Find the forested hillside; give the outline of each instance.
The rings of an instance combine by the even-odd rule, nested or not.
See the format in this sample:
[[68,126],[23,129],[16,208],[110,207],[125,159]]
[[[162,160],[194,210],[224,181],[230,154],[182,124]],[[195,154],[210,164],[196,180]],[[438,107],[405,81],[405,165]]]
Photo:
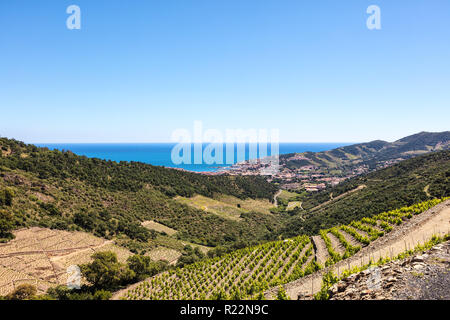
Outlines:
[[36,174],[38,178],[44,179],[48,178],[75,179],[85,182],[91,186],[103,188],[112,191],[137,191],[149,185],[169,196],[179,195],[188,197],[194,194],[201,194],[207,196],[212,196],[216,193],[232,195],[241,198],[263,198],[272,199],[277,188],[266,182],[263,177],[233,177],[209,176],[177,170],[168,169],[138,162],[123,162],[119,163],[76,155],[69,151],[63,152],[56,150],[51,151],[45,148],[39,148],[33,145],[28,145],[18,141],[0,138],[0,147],[4,156],[0,158],[0,165],[10,169],[17,169]]
[[105,238],[117,238],[132,249],[144,248],[149,239],[155,236],[155,232],[141,226],[141,221],[154,220],[176,230],[178,238],[211,246],[241,242],[240,246],[265,239],[279,226],[279,221],[273,216],[256,212],[243,213],[240,221],[231,221],[180,203],[172,199],[175,196],[190,196],[197,194],[213,197],[217,194],[228,195],[243,199],[248,197],[272,199],[277,188],[260,177],[208,176],[133,162],[115,162],[78,156],[70,152],[51,151],[13,140],[2,138],[0,142],[1,155],[0,160],[0,205],[1,212],[0,222],[4,227],[3,238],[7,238],[7,229],[31,226],[38,226],[69,230],[84,230]]
[[0,140],[1,155],[0,161],[0,238],[8,239],[11,235],[10,230],[22,227],[37,226],[66,230],[84,230],[104,238],[116,240],[134,251],[144,250],[157,233],[142,226],[142,222],[153,220],[175,230],[177,239],[210,246],[224,245],[236,248],[268,240],[305,234],[315,234],[320,230],[396,208],[435,198],[450,196],[450,151],[435,152],[403,161],[387,168],[353,178],[334,187],[330,187],[318,193],[301,196],[301,205],[288,212],[269,214],[255,211],[243,212],[238,219],[231,219],[184,204],[177,197],[189,197],[197,194],[211,198],[222,195],[232,196],[241,199],[248,197],[272,199],[277,188],[262,177],[232,176],[208,176],[148,165],[141,163],[114,162],[78,156],[70,152],[51,151],[4,138]]

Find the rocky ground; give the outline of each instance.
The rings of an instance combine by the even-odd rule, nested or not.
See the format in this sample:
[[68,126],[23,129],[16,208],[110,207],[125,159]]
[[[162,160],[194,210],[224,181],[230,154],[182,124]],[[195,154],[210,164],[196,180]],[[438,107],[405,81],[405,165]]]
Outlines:
[[332,286],[329,291],[331,300],[405,300],[450,300],[450,240],[433,247],[425,253],[407,258],[402,260],[392,261],[380,267],[374,267],[352,275]]

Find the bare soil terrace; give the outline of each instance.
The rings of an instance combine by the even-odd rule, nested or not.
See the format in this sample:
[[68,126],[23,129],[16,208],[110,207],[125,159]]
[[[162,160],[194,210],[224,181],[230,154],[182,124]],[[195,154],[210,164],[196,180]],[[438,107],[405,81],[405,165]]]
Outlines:
[[132,254],[127,250],[115,245],[112,241],[108,241],[83,232],[71,232],[34,227],[33,228],[17,230],[15,233],[16,238],[9,242],[4,244],[0,244],[0,295],[4,295],[14,290],[15,286],[25,283],[29,283],[35,285],[40,293],[45,292],[49,287],[61,284],[66,283],[68,275],[66,271],[69,266],[73,265],[77,265],[89,262],[93,253],[100,251],[112,251],[116,253],[120,261],[124,261]]

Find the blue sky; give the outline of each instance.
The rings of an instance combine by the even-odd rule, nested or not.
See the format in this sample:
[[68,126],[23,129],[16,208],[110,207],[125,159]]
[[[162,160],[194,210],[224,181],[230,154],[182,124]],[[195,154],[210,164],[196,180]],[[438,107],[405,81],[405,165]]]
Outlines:
[[[345,142],[381,139],[390,141],[421,131],[443,131],[449,129],[450,103],[450,0],[378,1],[351,0],[347,1],[253,0],[179,0],[117,1],[110,0],[32,1],[0,1],[0,135],[31,142],[168,142],[174,130],[180,128],[192,130],[194,121],[201,120],[206,129],[279,129],[281,142]],[[81,8],[81,30],[68,30],[66,8],[73,3]],[[381,30],[367,30],[367,6],[375,4],[381,8]]]

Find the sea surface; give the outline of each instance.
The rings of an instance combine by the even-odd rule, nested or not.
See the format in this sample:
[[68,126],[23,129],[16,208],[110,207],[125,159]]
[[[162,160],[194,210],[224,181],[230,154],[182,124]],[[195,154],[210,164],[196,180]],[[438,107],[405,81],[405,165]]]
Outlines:
[[[255,153],[250,153],[250,144],[235,144],[233,153],[234,157],[233,163],[227,163],[227,148],[223,144],[223,158],[222,163],[218,163],[208,164],[203,160],[199,163],[194,164],[194,146],[190,148],[191,152],[190,161],[184,161],[184,163],[176,164],[172,159],[172,151],[177,143],[37,143],[36,146],[60,150],[69,150],[78,155],[82,155],[93,158],[116,161],[131,161],[142,162],[154,165],[175,168],[181,168],[187,170],[198,172],[212,172],[223,169],[231,165],[242,161],[245,153],[245,161],[255,157]],[[298,153],[309,151],[314,152],[318,152],[332,149],[352,144],[353,143],[279,143],[279,154]],[[271,155],[270,144],[268,144],[267,151],[267,155]],[[203,144],[203,151],[207,148],[208,144]],[[258,148],[258,154],[256,154],[256,158],[260,156]],[[245,152],[237,152],[245,149]],[[212,152],[213,157],[216,152]],[[228,153],[228,158],[232,159]],[[180,151],[178,154],[183,155]]]

